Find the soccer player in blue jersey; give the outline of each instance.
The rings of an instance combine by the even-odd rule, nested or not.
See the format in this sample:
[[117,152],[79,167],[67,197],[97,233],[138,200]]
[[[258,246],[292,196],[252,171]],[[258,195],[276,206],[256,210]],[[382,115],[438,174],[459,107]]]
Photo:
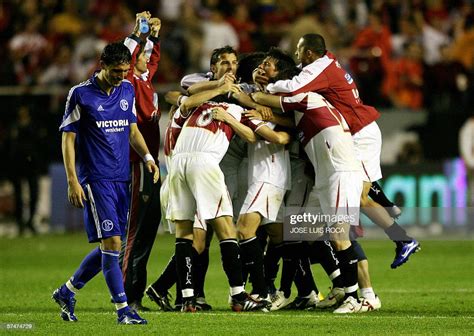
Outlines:
[[[67,99],[65,112],[61,126],[63,158],[68,182],[68,198],[71,204],[84,210],[84,219],[88,238],[90,243],[100,242],[99,247],[95,248],[87,255],[71,278],[54,292],[52,297],[61,308],[61,317],[66,321],[78,321],[74,313],[76,292],[102,270],[109,290],[117,309],[119,324],[146,324],[147,322],[128,306],[118,259],[121,246],[121,238],[125,232],[130,197],[129,192],[130,169],[129,164],[129,144],[145,160],[147,170],[154,174],[154,183],[158,181],[159,171],[136,124],[134,88],[131,83],[125,79],[130,69],[131,55],[127,47],[122,43],[113,43],[105,46],[100,59],[101,70],[93,75],[90,79],[72,88]],[[79,160],[79,172],[76,174],[76,146]]]

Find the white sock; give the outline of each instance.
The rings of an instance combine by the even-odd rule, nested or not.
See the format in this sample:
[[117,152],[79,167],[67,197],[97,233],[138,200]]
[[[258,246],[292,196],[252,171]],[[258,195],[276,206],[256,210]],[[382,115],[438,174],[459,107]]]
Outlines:
[[117,311],[124,308],[128,306],[128,303],[127,302],[124,302],[120,303],[115,303],[116,309]]
[[230,288],[230,292],[231,296],[233,296],[241,293],[244,292],[244,286],[235,286],[237,287],[232,287]]
[[189,298],[194,296],[194,289],[192,288],[188,288],[186,289],[182,289],[182,295],[183,299]]
[[375,298],[375,294],[372,287],[367,287],[369,288],[361,288],[360,290],[362,298],[363,297],[370,300],[374,300]]
[[65,285],[66,285],[66,286],[69,290],[75,294],[77,293],[78,289],[74,287],[70,280],[68,280]]

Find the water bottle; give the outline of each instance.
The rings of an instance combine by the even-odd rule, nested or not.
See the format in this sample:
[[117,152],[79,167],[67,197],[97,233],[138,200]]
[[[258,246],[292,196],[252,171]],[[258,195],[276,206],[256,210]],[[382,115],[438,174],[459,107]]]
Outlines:
[[139,20],[139,31],[144,34],[148,33],[149,31],[149,27],[147,19],[145,17],[141,17]]

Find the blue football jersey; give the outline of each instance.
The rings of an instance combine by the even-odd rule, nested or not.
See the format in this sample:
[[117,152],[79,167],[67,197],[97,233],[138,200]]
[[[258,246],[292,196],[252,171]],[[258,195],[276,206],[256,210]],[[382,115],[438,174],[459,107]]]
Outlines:
[[125,80],[117,87],[113,87],[111,94],[107,95],[99,86],[94,75],[90,79],[71,88],[67,98],[65,112],[59,131],[76,133],[76,138],[79,166],[78,176],[81,183],[100,180],[113,181],[126,181],[130,180],[129,167],[129,136],[131,123],[136,123],[135,98],[133,86],[129,81]]

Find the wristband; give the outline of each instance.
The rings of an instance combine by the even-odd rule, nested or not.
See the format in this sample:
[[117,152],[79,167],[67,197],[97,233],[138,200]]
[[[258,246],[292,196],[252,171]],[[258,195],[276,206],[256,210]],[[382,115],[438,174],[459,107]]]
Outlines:
[[148,153],[144,156],[144,159],[143,159],[146,164],[148,162],[151,161],[154,163],[155,163],[155,161],[152,155]]

